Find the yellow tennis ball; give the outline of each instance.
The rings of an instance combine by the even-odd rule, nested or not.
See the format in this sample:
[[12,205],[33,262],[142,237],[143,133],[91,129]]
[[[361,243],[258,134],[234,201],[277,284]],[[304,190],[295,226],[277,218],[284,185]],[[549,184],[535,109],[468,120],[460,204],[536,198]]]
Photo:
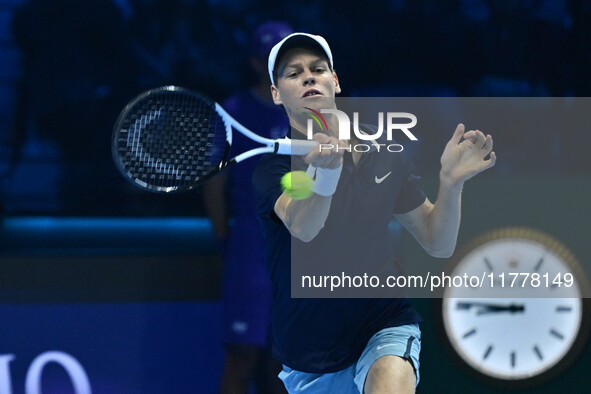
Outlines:
[[293,199],[297,200],[301,200],[309,198],[313,193],[313,180],[308,176],[306,172],[302,171],[294,171],[286,174],[281,178],[281,185],[284,192]]

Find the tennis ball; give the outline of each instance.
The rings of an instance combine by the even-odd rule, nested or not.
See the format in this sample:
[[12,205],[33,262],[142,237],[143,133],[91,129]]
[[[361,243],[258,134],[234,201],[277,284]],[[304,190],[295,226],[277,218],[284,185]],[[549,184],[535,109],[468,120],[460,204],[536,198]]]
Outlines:
[[306,172],[302,171],[295,171],[285,174],[281,179],[281,185],[283,190],[287,195],[293,199],[297,200],[301,200],[309,198],[313,193],[313,180],[308,176]]

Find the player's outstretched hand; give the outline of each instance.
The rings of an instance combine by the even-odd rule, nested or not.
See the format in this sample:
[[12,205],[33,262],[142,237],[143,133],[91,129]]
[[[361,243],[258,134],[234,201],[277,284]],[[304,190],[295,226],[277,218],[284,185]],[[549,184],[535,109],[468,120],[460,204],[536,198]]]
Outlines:
[[493,150],[493,140],[490,134],[485,136],[480,130],[472,130],[465,132],[464,124],[459,124],[456,129],[451,139],[447,144],[441,158],[441,177],[453,184],[459,184],[471,178],[477,174],[485,170],[494,166],[496,161],[496,155]]
[[305,162],[319,168],[326,168],[333,169],[342,165],[343,161],[344,148],[345,144],[344,142],[333,137],[322,133],[315,133],[313,139],[320,144],[319,147],[315,148],[304,157]]

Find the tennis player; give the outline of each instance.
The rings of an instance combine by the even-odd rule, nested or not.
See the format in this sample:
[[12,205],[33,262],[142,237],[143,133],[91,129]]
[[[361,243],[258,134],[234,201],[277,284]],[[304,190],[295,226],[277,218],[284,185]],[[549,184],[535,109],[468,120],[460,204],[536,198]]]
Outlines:
[[[494,165],[496,160],[492,137],[477,130],[467,131],[459,124],[441,155],[440,185],[437,202],[431,203],[419,186],[413,165],[405,154],[374,150],[364,153],[335,148],[362,142],[337,140],[338,123],[336,117],[326,116],[329,131],[314,133],[314,139],[323,144],[332,145],[333,149],[315,149],[302,158],[269,154],[260,160],[252,177],[257,196],[259,217],[264,232],[269,266],[273,286],[272,327],[273,354],[284,366],[279,376],[290,393],[413,393],[419,381],[420,317],[407,299],[325,299],[291,298],[291,249],[312,250],[320,245],[331,251],[331,261],[347,261],[360,250],[354,258],[369,261],[382,261],[389,258],[388,244],[363,245],[364,240],[387,240],[387,222],[393,215],[416,239],[431,256],[447,258],[454,252],[460,221],[461,191],[465,181]],[[283,106],[290,122],[289,138],[306,139],[308,108],[317,110],[335,108],[335,95],[341,92],[339,80],[334,70],[331,50],[324,37],[294,32],[271,49],[268,61],[271,89],[275,104]],[[297,169],[306,170],[315,177],[314,194],[306,200],[294,200],[280,188],[282,175]],[[330,233],[337,233],[344,242],[332,245]],[[359,212],[364,212],[364,220],[359,220]],[[318,265],[329,263],[319,258]]]

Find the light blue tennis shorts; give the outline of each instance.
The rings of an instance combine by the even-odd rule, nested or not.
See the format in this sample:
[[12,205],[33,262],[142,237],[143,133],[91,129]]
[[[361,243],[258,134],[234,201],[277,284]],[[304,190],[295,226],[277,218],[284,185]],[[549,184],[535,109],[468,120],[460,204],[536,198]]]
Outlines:
[[371,337],[357,363],[343,370],[334,373],[318,374],[297,371],[285,366],[279,375],[289,393],[323,394],[330,393],[355,394],[362,393],[366,378],[371,365],[380,357],[390,355],[395,355],[410,361],[414,367],[417,386],[419,381],[419,355],[421,347],[421,334],[418,324],[411,324],[395,327],[385,328]]

